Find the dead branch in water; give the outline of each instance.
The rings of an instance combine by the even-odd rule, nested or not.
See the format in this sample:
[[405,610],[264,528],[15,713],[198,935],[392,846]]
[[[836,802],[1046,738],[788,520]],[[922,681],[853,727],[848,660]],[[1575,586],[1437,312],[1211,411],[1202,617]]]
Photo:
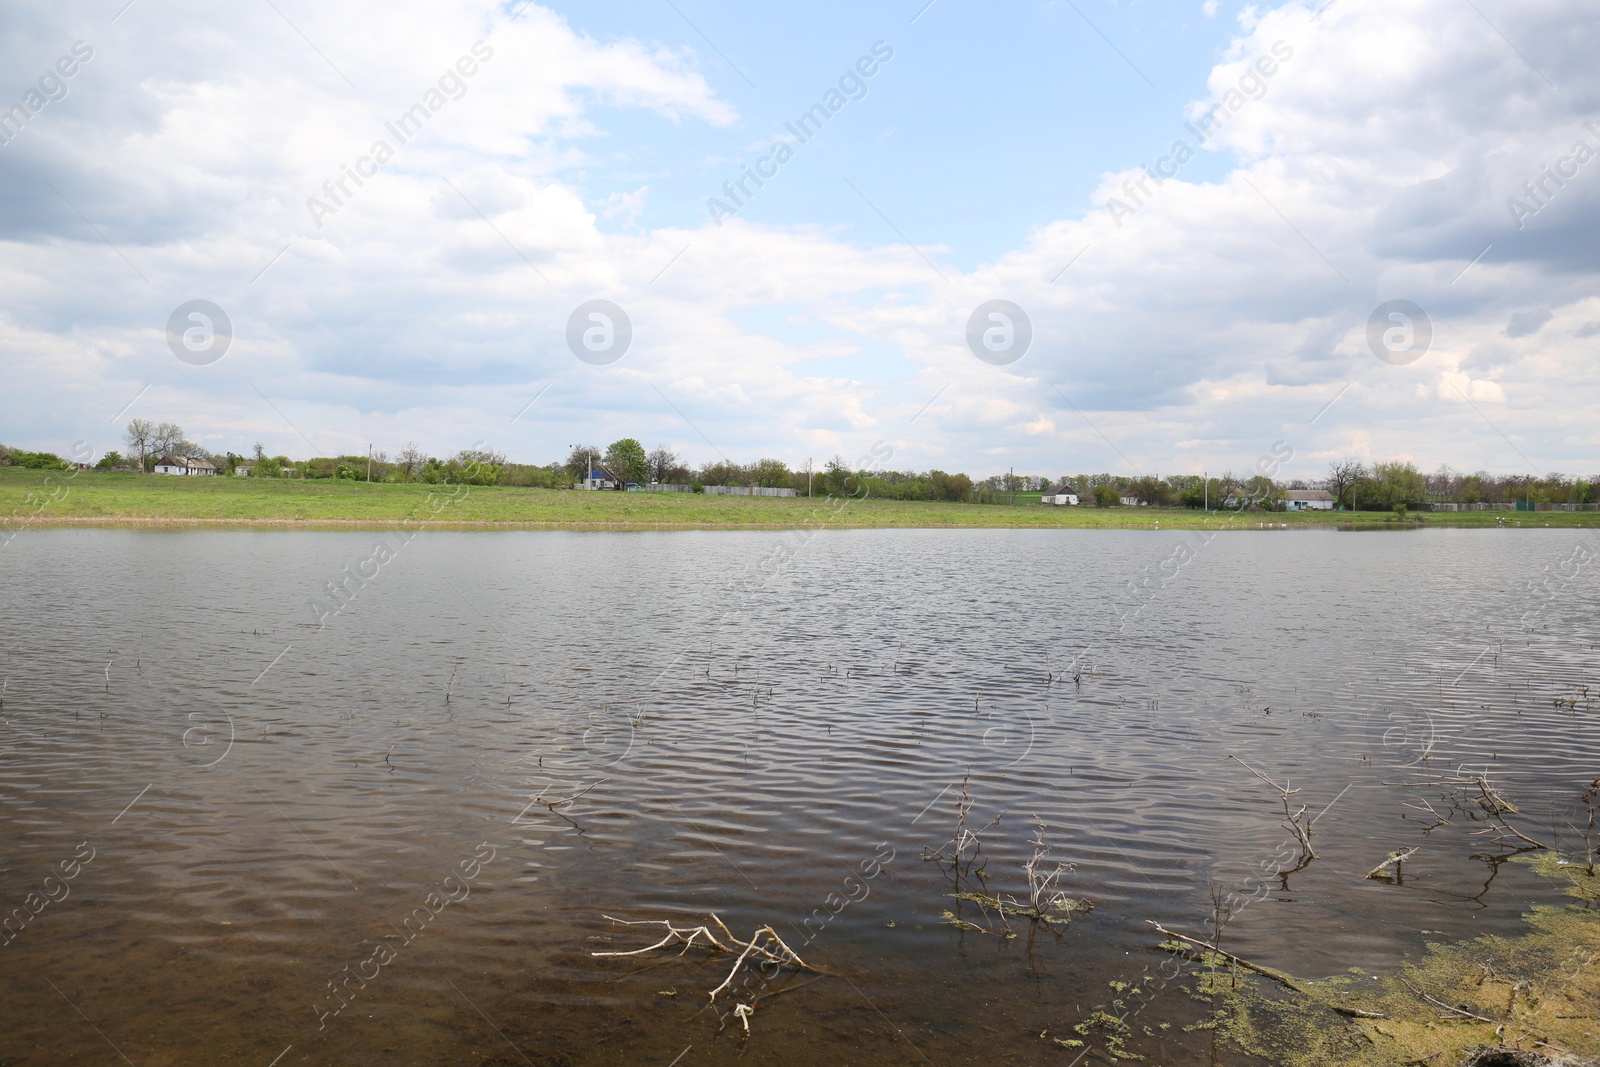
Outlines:
[[591,952],[592,957],[620,957],[641,955],[680,942],[685,946],[680,955],[694,945],[697,939],[703,938],[709,947],[725,952],[734,951],[717,940],[706,926],[678,928],[667,920],[622,920],[605,914],[606,920],[623,925],[646,925],[664,927],[668,932],[659,942],[640,949],[625,951]]
[[1009,939],[1016,936],[1008,919],[1013,916],[1047,925],[1068,925],[1074,912],[1087,912],[1093,906],[1087,901],[1071,897],[1059,889],[1059,879],[1074,866],[1062,861],[1051,862],[1045,823],[1035,814],[1035,833],[1031,840],[1033,855],[1022,865],[1029,885],[1025,901],[1012,894],[1001,896],[991,890],[980,835],[999,824],[1006,812],[1001,812],[975,833],[966,823],[973,806],[969,770],[962,780],[956,806],[956,829],[953,837],[936,848],[923,845],[923,860],[937,863],[954,881],[953,899],[978,905],[986,921],[991,911],[998,917],[1000,926],[996,929],[968,921],[947,910],[942,917],[962,931],[990,933]]
[[1307,807],[1301,804],[1297,811],[1292,808],[1291,799],[1299,790],[1290,788],[1287,778],[1282,786],[1229,753],[1226,758],[1233,760],[1279,793],[1284,813],[1284,825],[1292,831],[1299,843],[1300,854],[1296,864],[1292,867],[1277,871],[1283,887],[1287,891],[1289,876],[1302,870],[1318,857],[1310,841],[1313,820],[1306,819]]
[[[1011,934],[1007,916],[1014,915],[1038,923],[1066,925],[1074,912],[1087,912],[1093,907],[1088,901],[1072,897],[1060,889],[1058,883],[1061,876],[1074,868],[1074,864],[1058,861],[1050,868],[1050,846],[1045,835],[1047,825],[1035,814],[1035,833],[1031,841],[1034,855],[1022,866],[1028,880],[1028,897],[1025,902],[1010,894],[1003,897],[970,891],[954,893],[956,898],[978,904],[981,908],[994,910],[1000,917],[1007,936]],[[973,924],[967,924],[946,912],[948,920],[962,929],[970,928],[990,932]]]
[[1310,992],[1285,973],[1263,965],[1256,964],[1227,952],[1208,942],[1167,929],[1154,920],[1146,920],[1159,932],[1167,936],[1198,946],[1225,958],[1247,969],[1277,981],[1293,991],[1304,995]]
[[[1396,784],[1445,787],[1444,799],[1455,809],[1473,820],[1491,824],[1473,833],[1480,835],[1488,835],[1500,842],[1514,837],[1530,848],[1548,850],[1550,846],[1527,835],[1512,825],[1507,815],[1520,815],[1519,809],[1502,795],[1498,788],[1491,782],[1486,771],[1462,773],[1425,782]],[[1437,820],[1433,829],[1440,825],[1449,825],[1450,821],[1424,800],[1421,808],[1409,804],[1414,810],[1425,810]]]
[[[756,929],[748,941],[737,938],[714,912],[709,917],[721,934],[721,938],[707,925],[679,927],[668,920],[624,920],[606,915],[608,921],[629,926],[652,926],[665,929],[667,933],[657,942],[639,949],[591,952],[593,957],[633,957],[681,944],[680,956],[700,942],[712,951],[731,955],[737,953],[733,966],[725,979],[708,993],[711,1002],[732,984],[747,961],[751,960],[791,967],[823,975],[827,973],[803,960],[769,925]],[[753,1002],[736,1005],[735,1012],[748,1035],[750,1017],[754,1012]]]
[[[1449,1004],[1434,997],[1403,979],[1402,984],[1418,998],[1454,1016],[1490,1025],[1495,1027],[1497,1037],[1502,1035],[1506,1024],[1475,1013],[1465,1008]],[[1570,1050],[1535,1037],[1533,1043],[1551,1050],[1559,1054],[1569,1056],[1573,1054]],[[1522,1038],[1533,1036],[1529,1033]]]
[[[1164,935],[1199,947],[1225,958],[1246,969],[1278,982],[1294,992],[1304,995],[1312,995],[1309,990],[1285,973],[1266,966],[1257,964],[1225,951],[1205,941],[1167,929],[1153,920],[1146,920]],[[1329,1005],[1335,1012],[1349,1016],[1361,1018],[1386,1018],[1384,1014],[1353,1008]]]
[[[949,866],[959,879],[971,874],[981,852],[980,835],[999,824],[1004,815],[1004,810],[975,833],[966,827],[967,819],[973,806],[969,788],[970,767],[963,778],[956,806],[957,812],[956,831],[952,839],[934,849],[923,845],[923,860]],[[980,873],[986,862],[977,868]]]
[[[1420,845],[1392,852],[1384,860],[1365,875],[1365,879],[1374,879],[1394,877],[1399,878],[1402,863],[1420,850]],[[1385,870],[1392,865],[1395,869],[1394,876],[1389,875]]]
[[570,803],[584,795],[599,785],[605,783],[609,779],[599,779],[570,796],[557,800],[549,801],[545,800],[543,792],[534,798],[534,802],[542,804],[553,811],[557,807]]

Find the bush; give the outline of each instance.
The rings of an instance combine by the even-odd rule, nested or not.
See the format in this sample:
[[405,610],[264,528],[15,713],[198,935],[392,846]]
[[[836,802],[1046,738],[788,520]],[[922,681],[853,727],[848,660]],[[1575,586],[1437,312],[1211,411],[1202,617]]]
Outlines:
[[1119,490],[1115,487],[1108,485],[1098,485],[1093,488],[1093,496],[1096,506],[1104,508],[1117,506],[1121,503]]
[[11,464],[16,466],[33,469],[68,469],[69,465],[65,460],[58,456],[47,452],[30,452],[18,449],[14,449],[9,451]]

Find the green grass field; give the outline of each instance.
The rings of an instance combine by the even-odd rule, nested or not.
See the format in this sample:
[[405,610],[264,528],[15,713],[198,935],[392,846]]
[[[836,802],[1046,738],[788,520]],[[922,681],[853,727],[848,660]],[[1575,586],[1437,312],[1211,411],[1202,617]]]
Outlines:
[[[840,527],[1099,528],[1301,527],[1359,524],[1396,525],[1387,513],[1205,513],[1182,509],[1013,506],[865,500],[750,498],[714,495],[592,492],[519,488],[380,484],[333,480],[210,478],[0,468],[0,526],[10,529],[29,524],[207,523],[253,525],[387,525],[407,520],[456,526],[516,526],[570,528],[791,528],[824,525]],[[1473,512],[1419,516],[1427,525],[1494,526],[1498,518],[1525,526],[1600,526],[1600,513],[1545,513]]]

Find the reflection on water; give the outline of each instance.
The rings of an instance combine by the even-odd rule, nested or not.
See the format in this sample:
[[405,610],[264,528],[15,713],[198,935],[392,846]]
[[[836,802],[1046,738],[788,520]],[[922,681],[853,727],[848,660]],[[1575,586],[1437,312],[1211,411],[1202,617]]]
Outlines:
[[[1425,531],[1382,539],[1332,532],[1194,534],[1111,531],[844,531],[821,533],[427,533],[406,544],[380,533],[31,530],[4,548],[0,643],[0,971],[7,993],[0,1062],[301,1063],[717,1063],[1039,1062],[1066,1055],[1050,1042],[1137,982],[1135,1045],[1166,1063],[1203,1057],[1204,1037],[1181,1030],[1202,1009],[1176,987],[1150,986],[1162,959],[1147,919],[1204,935],[1214,884],[1236,892],[1231,950],[1300,975],[1396,965],[1431,940],[1515,929],[1521,910],[1559,894],[1456,824],[1425,833],[1428,778],[1486,764],[1535,828],[1567,842],[1581,784],[1600,771],[1592,573],[1527,587],[1569,557],[1581,531]],[[1095,905],[1066,928],[1002,938],[944,920],[987,921],[923,855],[955,837],[961,780],[969,773],[970,812],[992,892],[1023,895],[1036,816],[1067,871],[1060,888]],[[706,1000],[732,964],[700,952],[599,958],[661,937],[605,918],[708,924],[713,913],[741,938],[767,923],[825,976],[787,971]],[[1286,831],[1278,796],[1228,754],[1291,784],[1314,820],[1317,861],[1280,880]],[[1388,851],[1421,844],[1398,885],[1361,878]],[[756,999],[748,1045],[732,1006]]]

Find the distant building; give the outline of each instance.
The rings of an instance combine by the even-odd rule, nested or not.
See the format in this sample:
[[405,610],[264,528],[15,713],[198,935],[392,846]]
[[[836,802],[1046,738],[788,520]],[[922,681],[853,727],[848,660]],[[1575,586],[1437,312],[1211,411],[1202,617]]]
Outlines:
[[1045,505],[1058,506],[1074,506],[1079,505],[1080,499],[1074,486],[1064,481],[1059,486],[1046,488],[1041,495],[1041,503]]
[[158,460],[154,468],[155,473],[173,475],[196,475],[215,476],[219,473],[216,467],[210,461],[203,459],[194,459],[182,456],[167,456]]
[[1334,500],[1331,493],[1325,490],[1289,490],[1284,492],[1284,502],[1285,510],[1295,511],[1304,510],[1334,510]]
[[619,488],[619,481],[602,467],[596,466],[591,468],[588,477],[579,483],[577,487],[586,490],[614,490]]
[[253,475],[253,465],[241,464],[236,465],[234,472],[235,476],[242,477],[249,477]]

